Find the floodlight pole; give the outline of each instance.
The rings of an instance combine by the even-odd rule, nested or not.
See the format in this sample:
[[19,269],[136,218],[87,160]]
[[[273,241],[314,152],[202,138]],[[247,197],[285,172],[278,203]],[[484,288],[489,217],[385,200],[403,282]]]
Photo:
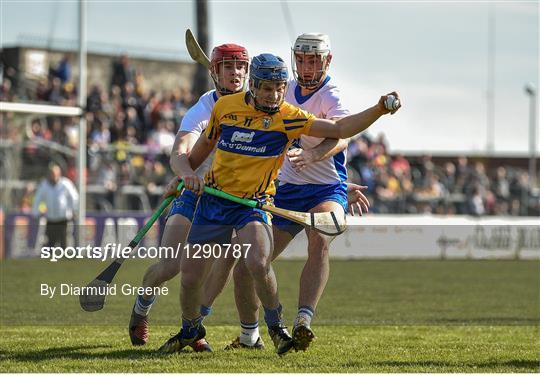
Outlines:
[[[195,0],[195,13],[196,19],[197,39],[203,51],[209,56],[209,37],[208,14],[208,0]],[[196,71],[194,79],[193,91],[198,98],[200,96],[210,89],[210,84],[208,70],[200,64],[196,64]]]
[[486,135],[486,149],[488,156],[493,156],[494,151],[495,135],[495,90],[495,45],[496,47],[495,38],[495,5],[490,2],[488,13],[488,42],[487,49],[488,47],[487,66],[487,88]]
[[86,107],[86,93],[87,89],[86,80],[87,76],[86,67],[87,63],[86,26],[86,0],[79,0],[79,72],[78,95],[78,106],[83,109],[83,113],[79,118],[79,143],[77,163],[78,165],[78,172],[77,183],[79,191],[78,218],[78,232],[77,245],[82,247],[84,227],[86,216],[86,182],[85,178],[87,143],[86,141],[87,127],[84,111]]
[[536,88],[530,83],[525,86],[525,92],[529,97],[530,101],[529,128],[529,179],[531,188],[536,188],[536,93],[537,95]]

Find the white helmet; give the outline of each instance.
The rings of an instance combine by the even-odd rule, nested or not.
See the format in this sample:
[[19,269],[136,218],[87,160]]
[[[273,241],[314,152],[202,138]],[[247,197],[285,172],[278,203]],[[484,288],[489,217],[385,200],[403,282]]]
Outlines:
[[[304,33],[297,38],[291,50],[291,64],[294,77],[300,86],[310,89],[318,87],[325,78],[327,70],[329,66],[330,46],[330,40],[328,35],[320,33]],[[297,67],[296,58],[299,55],[313,55],[320,58],[321,62],[321,68],[313,72],[313,76],[307,80],[303,73],[299,75]]]

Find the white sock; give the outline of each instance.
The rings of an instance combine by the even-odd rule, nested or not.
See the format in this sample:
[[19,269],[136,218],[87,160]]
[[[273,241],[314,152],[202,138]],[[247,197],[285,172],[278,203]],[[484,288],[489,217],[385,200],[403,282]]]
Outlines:
[[260,336],[258,324],[258,320],[257,322],[249,324],[248,324],[241,322],[241,326],[240,343],[245,344],[243,345],[254,346]]

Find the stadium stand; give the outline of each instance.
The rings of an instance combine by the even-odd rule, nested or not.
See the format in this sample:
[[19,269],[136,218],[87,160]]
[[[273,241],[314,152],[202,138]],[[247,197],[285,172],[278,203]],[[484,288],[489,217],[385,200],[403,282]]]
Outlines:
[[[142,72],[131,65],[128,56],[123,55],[111,64],[110,85],[92,85],[88,91],[86,119],[88,126],[88,209],[100,211],[125,210],[149,210],[156,207],[165,184],[172,176],[168,161],[175,136],[184,114],[197,98],[185,86],[165,91],[147,90]],[[471,162],[465,155],[453,158],[433,158],[429,155],[406,157],[401,154],[391,154],[384,136],[373,139],[366,135],[362,135],[349,142],[349,181],[368,186],[367,194],[372,204],[372,212],[389,214],[432,213],[449,215],[464,214],[478,216],[491,215],[538,216],[540,211],[539,195],[532,190],[527,171],[523,166],[507,165],[503,163],[485,163],[481,160]],[[49,161],[55,161],[62,166],[67,177],[75,179],[75,158],[78,134],[76,118],[62,118],[58,117],[34,118],[23,125],[24,131],[18,133],[10,123],[9,114],[3,114],[0,131],[3,174],[1,178],[9,183],[11,207],[7,208],[24,212],[29,210],[36,184],[42,176]],[[23,80],[13,68],[5,69],[0,91],[0,101],[32,101],[74,106],[77,101],[77,88],[72,76],[69,56],[65,55],[41,80]],[[18,81],[18,90],[13,89],[12,81]]]

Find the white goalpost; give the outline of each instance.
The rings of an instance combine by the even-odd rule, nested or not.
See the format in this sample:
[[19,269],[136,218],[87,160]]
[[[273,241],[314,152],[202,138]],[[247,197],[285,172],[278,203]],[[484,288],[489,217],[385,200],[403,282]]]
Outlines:
[[[70,117],[79,117],[79,126],[78,149],[76,154],[77,158],[77,185],[79,193],[78,220],[79,227],[81,229],[86,217],[86,184],[84,179],[86,164],[86,129],[83,109],[80,107],[51,105],[10,102],[0,102],[0,113],[7,113],[24,114],[30,116],[47,116]],[[67,154],[65,150],[60,150],[62,153]],[[66,147],[58,146],[59,149]],[[72,156],[76,156],[74,154],[68,153]]]
[[[31,114],[47,116],[79,117],[79,133],[77,157],[77,185],[79,192],[78,221],[79,228],[82,228],[85,223],[86,217],[86,187],[85,174],[86,164],[87,142],[86,138],[87,128],[83,109],[86,105],[87,93],[87,55],[86,32],[86,0],[79,0],[79,48],[78,52],[79,62],[78,101],[78,107],[41,104],[36,104],[9,102],[0,102],[0,113],[4,112]],[[82,230],[78,230],[80,243]]]
[[57,116],[67,116],[72,117],[77,116],[81,116],[83,112],[81,108],[79,107],[60,106],[39,104],[18,103],[14,102],[0,102],[0,112],[26,113],[31,114],[35,114]]

